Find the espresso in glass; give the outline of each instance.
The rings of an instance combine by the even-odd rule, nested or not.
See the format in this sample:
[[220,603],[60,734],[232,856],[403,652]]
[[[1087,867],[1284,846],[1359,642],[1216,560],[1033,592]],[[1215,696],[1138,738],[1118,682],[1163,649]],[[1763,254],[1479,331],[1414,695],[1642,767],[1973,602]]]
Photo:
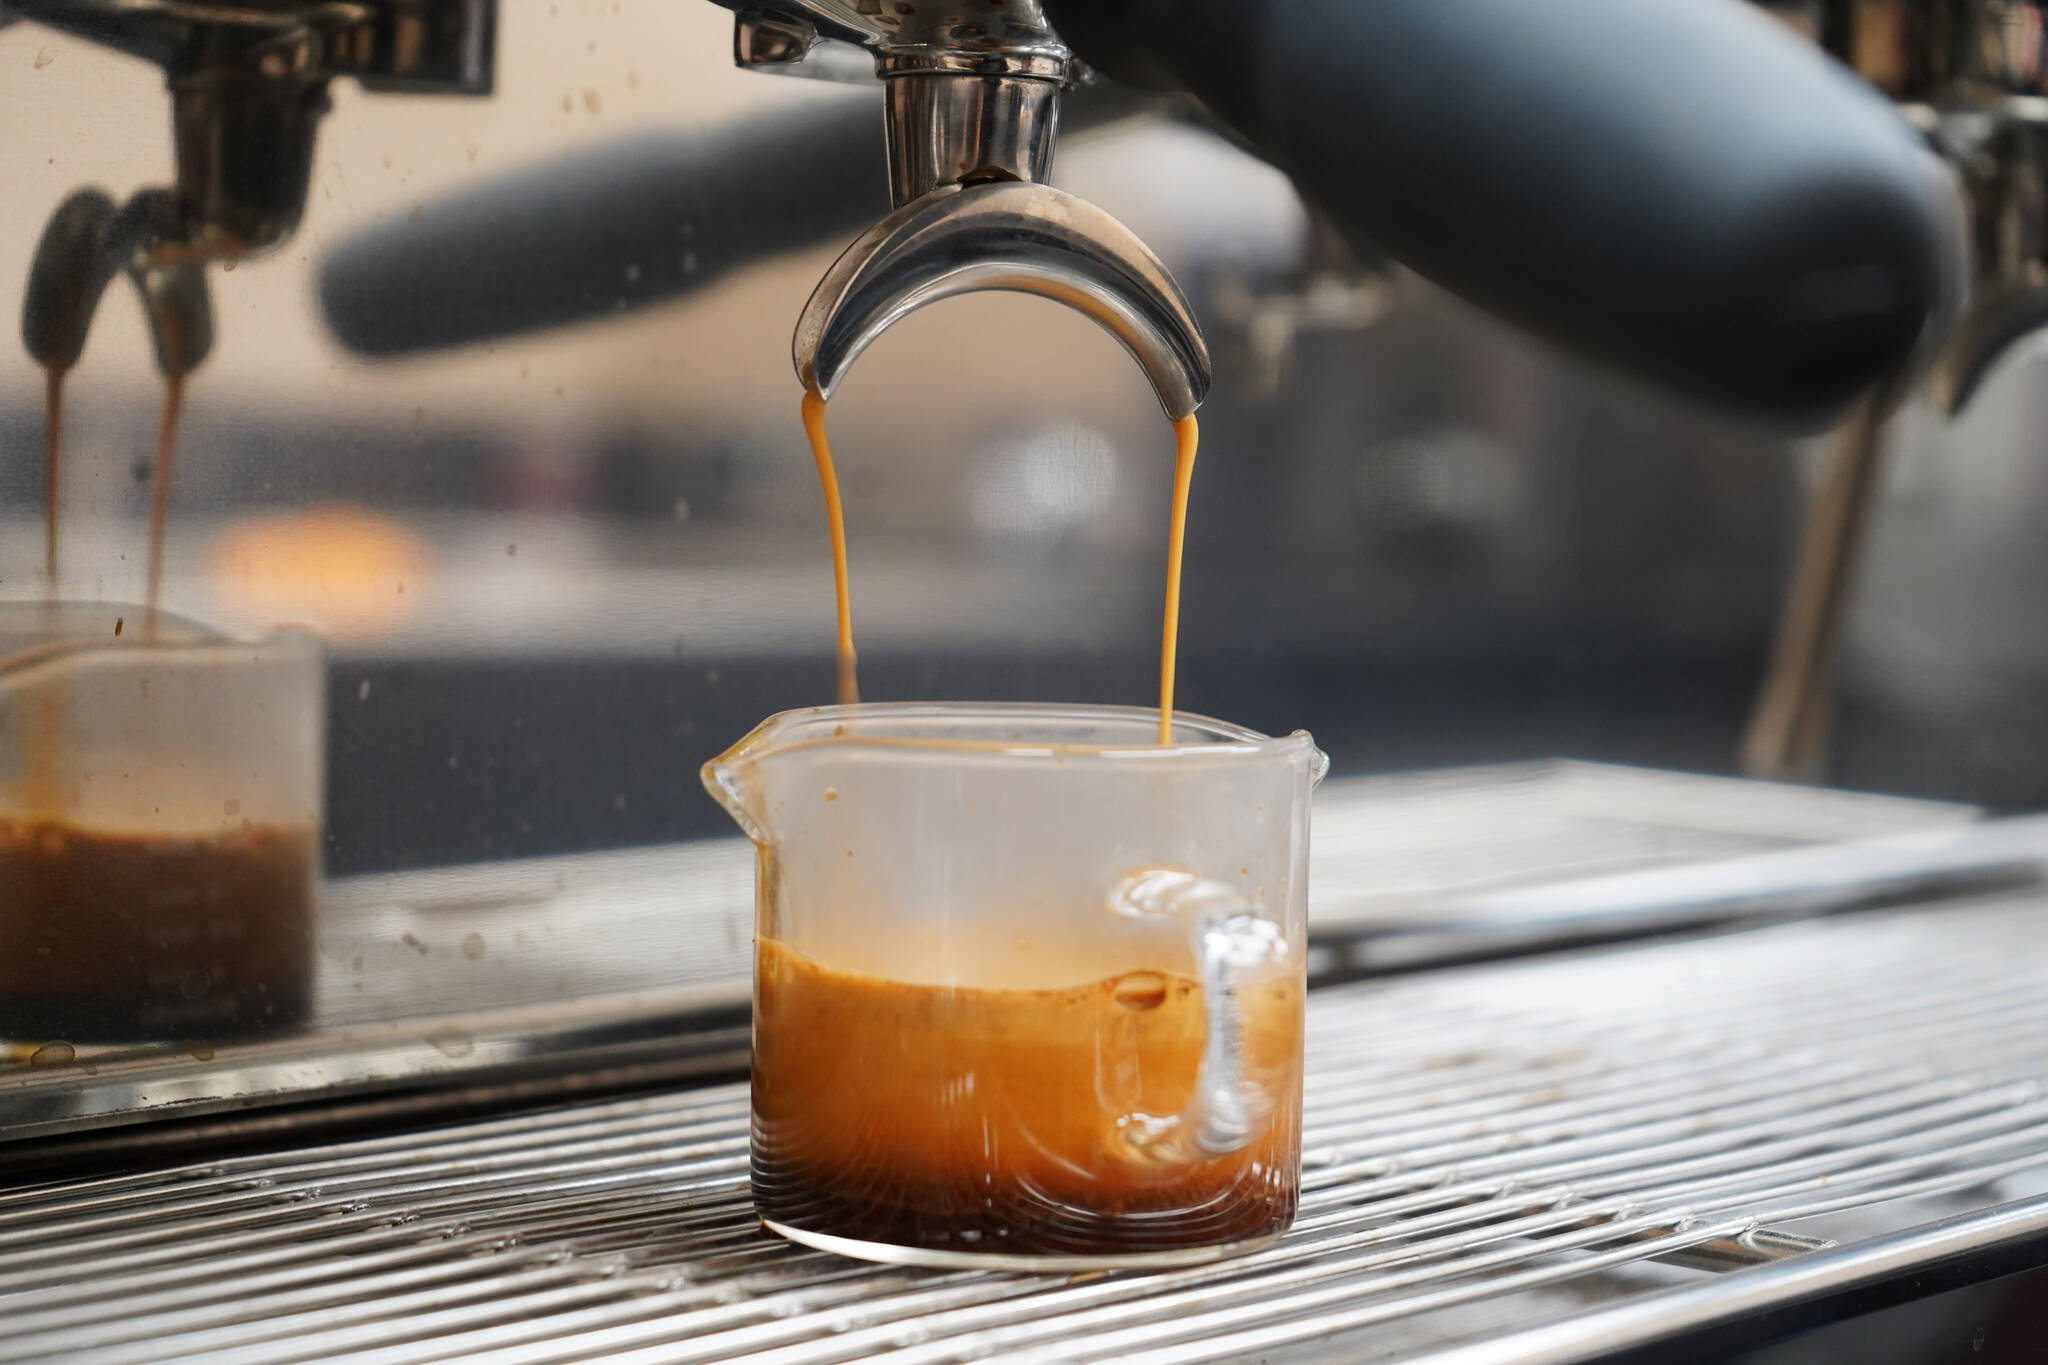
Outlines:
[[1159,745],[1157,711],[1098,707],[919,704],[819,708],[775,717],[706,768],[706,782],[758,847],[752,1163],[755,1204],[768,1228],[802,1243],[868,1259],[924,1265],[1051,1269],[1190,1263],[1260,1242],[1289,1226],[1299,1189],[1308,800],[1325,762],[1305,733],[1274,739],[1219,722],[1176,716],[1171,746]]
[[272,1032],[303,1022],[311,1003],[313,892],[319,864],[317,834],[311,827],[259,825],[220,834],[124,833],[50,820],[0,819],[0,929],[11,949],[0,957],[0,1038],[80,1042],[225,1039]]
[[0,1045],[56,1056],[75,1044],[211,1043],[288,1031],[304,1023],[313,1008],[316,898],[320,861],[325,665],[317,642],[294,631],[243,642],[145,607],[91,603],[0,603],[0,1023]]
[[753,1179],[756,1208],[770,1222],[861,1241],[940,1251],[1058,1257],[1145,1254],[1246,1242],[1286,1229],[1297,1205],[1302,998],[1299,981],[1281,973],[1240,992],[1246,1069],[1269,1095],[1259,1133],[1237,1150],[1184,1157],[1149,1153],[1131,1139],[1128,1116],[1178,1114],[1190,1105],[1207,1038],[1204,987],[1184,975],[1141,969],[1064,988],[1002,989],[925,985],[830,969],[771,939],[757,942]]

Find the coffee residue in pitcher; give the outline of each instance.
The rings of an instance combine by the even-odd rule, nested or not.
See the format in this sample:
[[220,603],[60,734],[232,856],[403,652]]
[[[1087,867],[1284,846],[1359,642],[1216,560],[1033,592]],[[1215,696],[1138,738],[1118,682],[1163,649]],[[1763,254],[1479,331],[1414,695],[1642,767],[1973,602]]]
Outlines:
[[164,1041],[190,1037],[225,1038],[280,1031],[304,1020],[311,1004],[313,897],[318,854],[317,834],[310,826],[258,825],[211,835],[135,834],[95,830],[65,820],[0,818],[0,933],[9,947],[0,956],[0,1037],[16,1040],[59,1037],[76,1042]]

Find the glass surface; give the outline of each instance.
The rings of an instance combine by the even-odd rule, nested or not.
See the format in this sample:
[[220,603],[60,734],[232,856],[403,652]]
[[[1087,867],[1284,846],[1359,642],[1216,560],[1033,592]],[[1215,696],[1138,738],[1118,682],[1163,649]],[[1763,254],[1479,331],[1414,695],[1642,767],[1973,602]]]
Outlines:
[[852,1254],[927,1264],[1134,1264],[1193,1256],[1279,1233],[1292,1219],[1299,1186],[1299,1120],[1309,794],[1327,763],[1304,732],[1276,740],[1200,718],[1180,718],[1173,748],[1156,748],[1156,713],[1133,709],[964,706],[836,706],[775,717],[705,770],[705,781],[758,844],[752,1174],[756,1206],[772,1228]]
[[245,644],[176,620],[147,622],[143,610],[114,604],[0,604],[0,943],[0,1044],[48,1066],[81,1043],[216,1040],[286,1032],[303,1022],[311,1003],[315,890],[319,875],[325,671],[317,642],[289,632]]

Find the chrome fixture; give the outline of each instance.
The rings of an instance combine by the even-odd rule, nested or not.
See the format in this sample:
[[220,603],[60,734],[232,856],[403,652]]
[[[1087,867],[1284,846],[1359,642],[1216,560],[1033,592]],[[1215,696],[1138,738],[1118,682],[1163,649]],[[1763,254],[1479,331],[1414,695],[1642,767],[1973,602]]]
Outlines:
[[1106,327],[1139,361],[1169,417],[1184,417],[1199,407],[1211,381],[1208,350],[1186,299],[1158,258],[1129,230],[1092,205],[1046,184],[1057,135],[1061,93],[1074,81],[1077,64],[1035,0],[938,0],[911,6],[832,0],[793,0],[770,7],[742,9],[735,21],[735,58],[742,67],[844,78],[855,65],[847,60],[848,45],[866,50],[886,90],[884,124],[893,212],[859,237],[822,280],[797,325],[792,354],[800,380],[827,398],[856,356],[892,323],[920,306],[960,292],[1018,290],[1066,303]]
[[166,71],[172,109],[175,174],[171,188],[143,190],[121,206],[95,188],[68,197],[48,223],[31,270],[23,318],[24,343],[38,363],[60,375],[76,361],[100,293],[115,273],[127,273],[138,287],[152,325],[159,363],[167,375],[184,374],[204,359],[213,335],[203,266],[253,255],[285,241],[300,221],[308,190],[317,128],[332,77],[351,76],[375,91],[490,93],[495,15],[493,0],[234,0],[222,5],[180,0],[11,0],[0,23],[25,18],[152,61]]

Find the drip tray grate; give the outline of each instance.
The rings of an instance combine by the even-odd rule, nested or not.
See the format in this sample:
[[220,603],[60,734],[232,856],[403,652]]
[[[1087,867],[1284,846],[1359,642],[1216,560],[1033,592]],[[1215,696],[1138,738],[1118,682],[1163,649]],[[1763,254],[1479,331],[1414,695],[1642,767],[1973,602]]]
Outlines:
[[996,1358],[1149,1361],[1327,1358],[1345,1332],[1371,1357],[1420,1356],[1461,1337],[1587,1312],[1591,1303],[1743,1279],[1749,1266],[1825,1246],[1783,1225],[1892,1200],[1946,1195],[1976,1209],[2012,1194],[1998,1184],[2048,1162],[2048,922],[2040,899],[2016,899],[1792,924],[1712,938],[1329,989],[1312,994],[1304,1199],[1296,1230],[1271,1248],[1218,1265],[1156,1273],[1039,1277],[875,1268],[788,1246],[757,1230],[746,1195],[746,1090],[724,1085],[115,1176],[0,1188],[0,1359],[268,1362],[842,1360],[878,1354],[903,1363]]

